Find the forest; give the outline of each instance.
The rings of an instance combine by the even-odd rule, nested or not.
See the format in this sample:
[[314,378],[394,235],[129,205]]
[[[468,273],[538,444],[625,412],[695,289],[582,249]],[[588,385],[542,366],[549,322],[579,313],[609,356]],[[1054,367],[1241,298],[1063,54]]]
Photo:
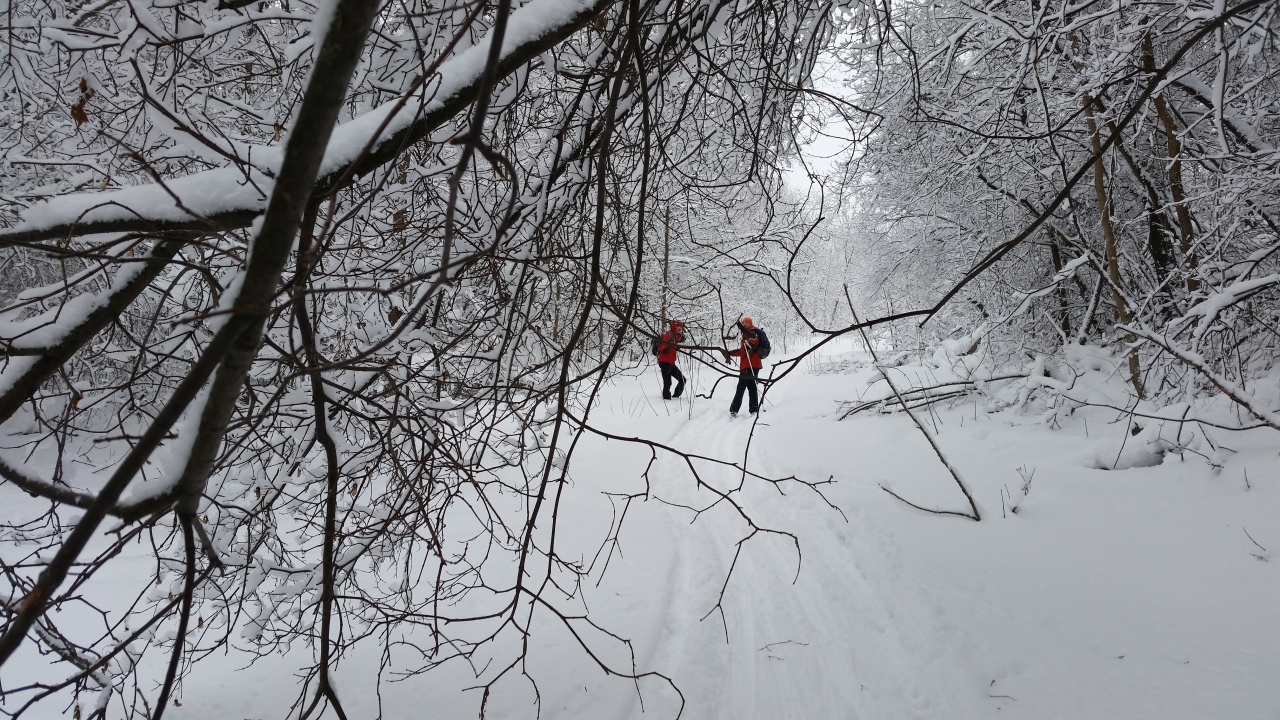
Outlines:
[[[771,530],[744,497],[755,484],[828,500],[826,477],[803,477],[601,426],[591,419],[611,381],[649,361],[649,343],[680,317],[698,346],[726,348],[742,315],[765,320],[775,347],[764,392],[781,391],[838,342],[863,343],[893,394],[831,409],[838,415],[926,413],[960,401],[1036,415],[1051,426],[1083,406],[1105,407],[1157,462],[1174,454],[1220,470],[1240,433],[1280,431],[1280,12],[1275,0],[905,0],[5,0],[0,96],[0,443],[0,710],[6,717],[176,718],[181,688],[230,651],[247,667],[281,653],[304,654],[287,693],[289,718],[357,717],[337,669],[355,649],[372,647],[380,684],[468,667],[482,718],[491,699],[520,676],[537,685],[529,660],[548,621],[569,633],[576,651],[625,688],[682,682],[613,649],[627,642],[583,601],[602,565],[562,549],[580,449],[594,437],[640,447],[650,463],[671,458],[746,528],[802,547],[806,538]],[[632,507],[651,497],[646,483],[613,499],[616,516],[598,543],[605,568]],[[1076,392],[1101,355],[1114,358],[1119,396]],[[933,359],[962,374],[891,382],[887,369]],[[951,465],[954,515],[990,521]],[[739,474],[736,486],[703,481],[714,467]],[[689,361],[732,382],[708,352]],[[732,573],[745,544],[727,538]]]

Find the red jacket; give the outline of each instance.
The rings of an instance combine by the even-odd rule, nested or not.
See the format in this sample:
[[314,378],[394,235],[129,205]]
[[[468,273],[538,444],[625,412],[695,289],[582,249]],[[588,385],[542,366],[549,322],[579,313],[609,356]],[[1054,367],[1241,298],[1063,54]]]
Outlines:
[[682,342],[684,338],[683,335],[673,330],[670,330],[662,335],[662,341],[659,346],[659,353],[656,360],[660,363],[666,363],[675,364],[678,351],[678,343]]
[[740,356],[740,369],[746,369],[751,368],[762,369],[762,359],[756,353],[756,348],[759,342],[758,337],[753,333],[751,337],[744,336],[741,340],[739,349],[729,352],[731,356]]

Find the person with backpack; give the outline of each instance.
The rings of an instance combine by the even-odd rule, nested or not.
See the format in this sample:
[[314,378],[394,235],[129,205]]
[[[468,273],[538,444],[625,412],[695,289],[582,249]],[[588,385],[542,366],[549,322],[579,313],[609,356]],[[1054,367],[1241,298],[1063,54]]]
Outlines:
[[760,371],[763,365],[762,359],[770,353],[771,347],[767,336],[763,330],[755,325],[752,318],[744,316],[736,323],[740,333],[739,349],[725,352],[727,362],[731,356],[738,356],[740,368],[739,380],[734,397],[729,409],[730,417],[736,417],[741,407],[744,391],[749,395],[748,409],[751,414],[756,414],[759,408],[757,385]]
[[[657,361],[663,380],[663,399],[668,400],[681,397],[685,384],[685,376],[675,364],[680,343],[684,341],[686,325],[679,319],[671,321],[669,330],[663,334],[661,340],[654,339],[652,349],[653,354],[657,356]],[[677,383],[674,392],[670,391],[673,378]]]

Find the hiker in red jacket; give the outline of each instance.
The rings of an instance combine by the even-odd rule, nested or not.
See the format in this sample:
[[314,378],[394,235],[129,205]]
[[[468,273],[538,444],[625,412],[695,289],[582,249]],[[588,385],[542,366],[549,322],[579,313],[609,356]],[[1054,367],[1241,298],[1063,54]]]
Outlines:
[[758,352],[759,339],[757,329],[751,317],[744,317],[737,322],[741,335],[738,349],[726,352],[726,360],[731,356],[738,356],[740,369],[739,380],[729,411],[732,417],[736,417],[742,402],[744,391],[749,393],[749,412],[753,414],[757,413],[759,404],[757,389],[757,381],[763,364]]
[[[670,329],[663,335],[658,347],[658,353],[657,360],[663,380],[663,400],[681,397],[685,384],[685,377],[675,364],[680,343],[684,341],[685,325],[681,320],[671,320]],[[673,378],[678,382],[673,393],[670,387]]]

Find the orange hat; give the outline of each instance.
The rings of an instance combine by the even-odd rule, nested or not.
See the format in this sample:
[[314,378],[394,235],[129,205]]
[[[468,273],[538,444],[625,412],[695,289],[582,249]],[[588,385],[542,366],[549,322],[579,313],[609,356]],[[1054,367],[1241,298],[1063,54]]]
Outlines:
[[748,316],[744,316],[740,321],[743,326],[748,329],[754,329],[753,319]]

